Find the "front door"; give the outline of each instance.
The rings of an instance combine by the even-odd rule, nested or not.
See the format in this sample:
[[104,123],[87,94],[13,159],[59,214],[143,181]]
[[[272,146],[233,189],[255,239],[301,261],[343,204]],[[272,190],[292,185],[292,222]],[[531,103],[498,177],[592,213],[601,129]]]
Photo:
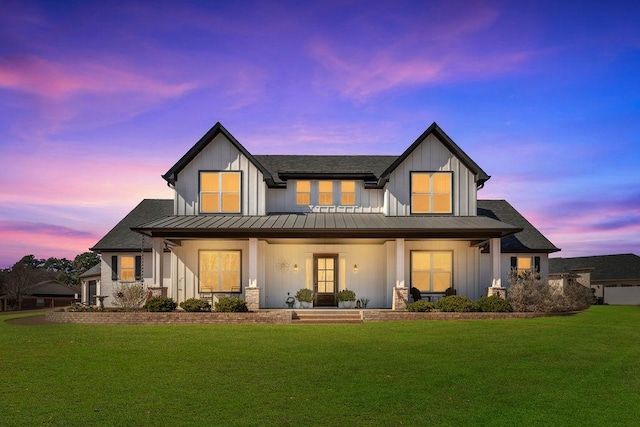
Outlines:
[[338,277],[338,255],[314,255],[314,291],[316,300],[314,306],[336,306],[337,279]]

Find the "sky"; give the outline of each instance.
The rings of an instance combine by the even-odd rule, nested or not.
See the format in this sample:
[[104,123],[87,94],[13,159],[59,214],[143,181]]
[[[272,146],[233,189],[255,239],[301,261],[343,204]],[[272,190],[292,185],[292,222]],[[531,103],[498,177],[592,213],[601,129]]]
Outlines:
[[55,1],[3,0],[0,4],[0,268],[8,267],[25,255],[72,258],[92,246],[144,198],[172,198],[172,191],[161,176],[219,120],[252,154],[400,154],[434,121],[492,177],[478,193],[481,199],[506,199],[562,251],[552,256],[566,257],[640,252],[640,1],[354,1]]

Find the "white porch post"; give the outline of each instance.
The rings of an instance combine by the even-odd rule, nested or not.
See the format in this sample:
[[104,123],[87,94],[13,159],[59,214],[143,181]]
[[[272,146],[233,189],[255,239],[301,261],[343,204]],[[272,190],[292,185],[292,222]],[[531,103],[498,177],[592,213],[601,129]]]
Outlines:
[[163,238],[158,237],[154,237],[152,240],[152,279],[153,287],[162,288],[163,286],[163,279],[164,275],[163,266],[163,262],[164,242]]
[[496,295],[506,298],[506,289],[502,286],[501,277],[501,238],[492,238],[490,241],[490,248],[492,271],[492,285],[488,288],[487,293],[488,296]]
[[403,310],[406,308],[406,304],[408,297],[408,290],[405,284],[405,273],[404,269],[405,259],[405,242],[403,238],[398,238],[396,241],[396,263],[395,267],[396,273],[396,277],[395,286],[393,287],[392,310]]
[[258,238],[249,238],[249,249],[248,282],[248,287],[245,291],[245,300],[250,311],[257,311],[260,307],[260,290],[258,286]]

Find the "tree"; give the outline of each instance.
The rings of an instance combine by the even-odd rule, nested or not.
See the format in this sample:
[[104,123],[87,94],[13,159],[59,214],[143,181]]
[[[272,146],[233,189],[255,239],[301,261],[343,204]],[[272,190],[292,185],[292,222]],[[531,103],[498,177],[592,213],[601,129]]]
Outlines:
[[26,295],[32,286],[46,279],[52,278],[52,273],[43,268],[34,268],[30,266],[35,264],[28,262],[22,262],[28,257],[24,257],[12,267],[4,272],[3,287],[3,291],[6,295],[11,303],[19,310],[21,309],[22,298]]
[[100,264],[100,257],[96,253],[92,252],[85,252],[78,255],[74,258],[72,265],[75,271],[81,271],[80,275],[96,265]]

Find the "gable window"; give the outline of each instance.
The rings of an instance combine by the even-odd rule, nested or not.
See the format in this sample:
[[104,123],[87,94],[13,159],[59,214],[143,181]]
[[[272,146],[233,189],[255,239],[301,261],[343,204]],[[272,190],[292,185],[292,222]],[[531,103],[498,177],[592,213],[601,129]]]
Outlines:
[[311,185],[310,181],[296,181],[296,205],[310,205],[311,196],[310,198],[311,191]]
[[355,205],[355,181],[341,181],[341,205]]
[[415,214],[431,213],[432,214],[447,214],[452,213],[452,173],[448,172],[413,172],[411,175],[411,212]]
[[318,181],[318,205],[333,205],[333,181]]
[[141,256],[112,256],[112,281],[137,281],[142,280],[142,276],[141,272],[142,268],[142,261]]
[[452,251],[411,251],[411,286],[417,288],[421,291],[430,292],[445,292],[447,288],[452,287],[453,255]]
[[241,172],[237,171],[229,172],[224,171],[220,172],[200,172],[200,213],[240,213],[240,198]]
[[200,292],[241,292],[241,251],[233,250],[203,250],[199,252],[199,282]]

